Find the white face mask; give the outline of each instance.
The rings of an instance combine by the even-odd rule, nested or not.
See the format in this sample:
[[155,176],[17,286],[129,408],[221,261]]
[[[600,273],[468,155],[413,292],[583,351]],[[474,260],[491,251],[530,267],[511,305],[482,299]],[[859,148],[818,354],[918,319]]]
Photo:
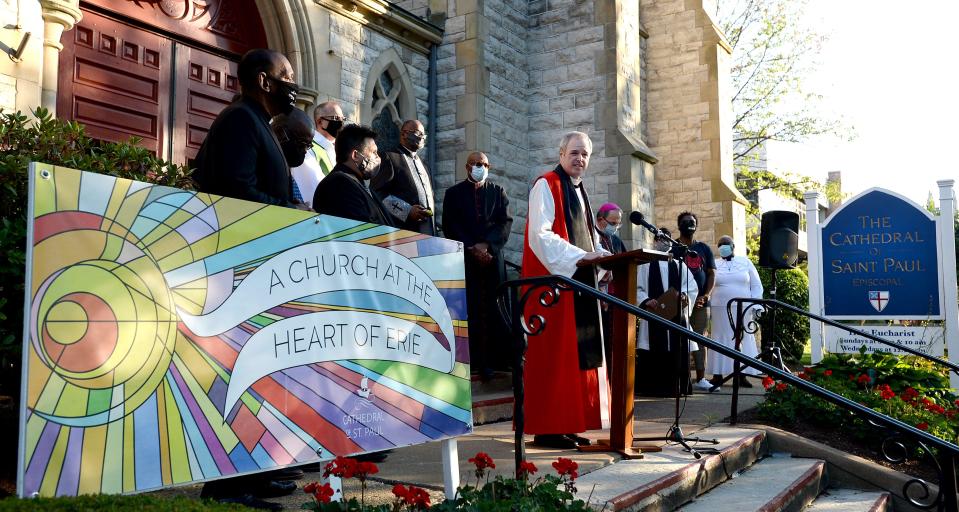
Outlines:
[[488,170],[486,167],[479,165],[474,165],[470,171],[470,175],[471,179],[478,183],[483,181],[487,178],[488,174]]

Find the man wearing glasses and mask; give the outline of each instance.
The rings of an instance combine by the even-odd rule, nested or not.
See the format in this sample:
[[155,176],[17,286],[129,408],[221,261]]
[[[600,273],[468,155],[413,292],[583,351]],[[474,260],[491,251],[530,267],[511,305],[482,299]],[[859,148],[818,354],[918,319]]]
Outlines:
[[433,188],[429,171],[417,152],[424,146],[426,137],[422,123],[417,120],[406,120],[401,127],[400,144],[395,148],[383,153],[381,169],[371,183],[371,188],[383,198],[383,203],[387,211],[396,221],[396,227],[433,236],[437,233],[433,216],[434,206]]
[[381,198],[374,192],[370,190],[369,183],[377,174],[381,166],[375,141],[377,133],[367,126],[349,125],[340,130],[336,144],[337,163],[329,175],[317,187],[313,199],[314,209],[319,213],[366,222],[392,226],[391,218],[383,209]]
[[471,369],[476,370],[484,381],[491,378],[494,369],[506,369],[510,358],[503,356],[512,349],[503,342],[509,338],[498,320],[496,309],[496,288],[506,277],[505,261],[501,251],[508,240],[513,220],[508,211],[509,203],[505,189],[489,180],[490,163],[486,155],[481,152],[473,152],[468,156],[466,164],[466,179],[446,190],[443,204],[442,229],[445,237],[462,242],[465,249],[465,271],[469,328]]
[[312,199],[319,182],[331,172],[336,162],[335,147],[335,138],[344,124],[346,119],[339,104],[333,101],[326,101],[316,106],[313,111],[313,122],[315,130],[311,129],[312,135],[311,144],[301,165],[295,167],[291,170],[292,175],[304,198],[304,202],[312,208]]
[[296,199],[295,185],[279,142],[271,130],[270,120],[277,115],[290,113],[294,108],[298,90],[290,61],[281,53],[267,49],[255,49],[246,53],[239,64],[237,73],[241,89],[241,96],[221,112],[214,121],[199,151],[195,162],[196,170],[193,176],[202,192],[273,205],[309,209],[306,205]]

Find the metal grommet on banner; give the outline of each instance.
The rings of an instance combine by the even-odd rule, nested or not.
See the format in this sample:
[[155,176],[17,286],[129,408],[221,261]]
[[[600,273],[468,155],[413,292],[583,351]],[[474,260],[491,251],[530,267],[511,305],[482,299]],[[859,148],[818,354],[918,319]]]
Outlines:
[[46,179],[50,179],[51,175],[50,171],[46,169],[44,169],[39,172],[41,178]]

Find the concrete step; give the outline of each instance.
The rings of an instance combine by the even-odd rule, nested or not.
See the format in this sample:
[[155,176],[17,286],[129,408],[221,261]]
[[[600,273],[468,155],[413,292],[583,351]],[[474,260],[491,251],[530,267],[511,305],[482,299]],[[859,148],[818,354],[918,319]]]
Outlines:
[[704,455],[702,459],[697,460],[678,445],[672,444],[664,446],[662,452],[646,453],[643,459],[633,460],[622,460],[581,476],[577,481],[577,498],[588,501],[594,509],[612,511],[637,510],[652,512],[669,511],[718,485],[740,470],[747,467],[760,458],[766,433],[760,430],[716,426],[696,431],[687,428],[686,437],[716,438],[719,445],[702,444],[698,447],[715,447],[721,451],[716,455]]
[[513,419],[513,405],[512,374],[508,372],[496,371],[491,378],[483,382],[478,375],[471,375],[472,404],[473,420],[474,425],[479,425]]
[[694,501],[678,509],[684,512],[788,512],[801,511],[819,495],[821,489],[825,487],[825,462],[820,460],[779,457],[769,457],[758,462],[730,481],[701,496]]
[[481,380],[480,376],[475,374],[471,375],[471,391],[474,396],[482,394],[505,392],[512,394],[512,376],[511,372],[495,371],[490,379],[485,381]]
[[472,408],[473,420],[474,425],[481,425],[500,421],[511,420],[513,416],[514,404],[514,399],[511,392],[509,394],[503,393],[493,393],[473,396]]
[[848,489],[828,489],[821,494],[810,506],[805,509],[806,512],[885,512],[893,510],[890,494],[883,492],[864,491]]

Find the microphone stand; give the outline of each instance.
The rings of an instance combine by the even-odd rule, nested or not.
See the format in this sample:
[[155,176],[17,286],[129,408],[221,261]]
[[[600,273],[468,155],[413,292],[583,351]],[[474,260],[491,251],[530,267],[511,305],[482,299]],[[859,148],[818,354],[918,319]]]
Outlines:
[[[707,443],[715,445],[720,443],[717,439],[705,439],[697,437],[686,437],[681,428],[680,423],[681,416],[680,399],[683,393],[683,381],[688,387],[689,375],[689,353],[687,336],[676,336],[676,343],[670,343],[676,355],[676,370],[674,392],[674,420],[665,437],[659,436],[634,438],[634,442],[663,441],[678,443],[697,460],[702,458],[702,454],[716,454],[720,453],[718,449],[709,447],[695,448],[688,443]],[[669,240],[674,248],[678,248],[681,256],[689,252],[689,247],[681,242],[665,235],[660,230],[650,226],[643,226],[655,235],[657,239]],[[678,311],[682,311],[684,318],[688,318],[687,309],[689,307],[688,300],[685,308],[682,303],[684,295],[682,292],[677,295]],[[667,337],[673,337],[667,328]],[[686,277],[681,276],[681,283]],[[667,282],[669,272],[667,267]],[[649,264],[658,264],[657,261]]]

